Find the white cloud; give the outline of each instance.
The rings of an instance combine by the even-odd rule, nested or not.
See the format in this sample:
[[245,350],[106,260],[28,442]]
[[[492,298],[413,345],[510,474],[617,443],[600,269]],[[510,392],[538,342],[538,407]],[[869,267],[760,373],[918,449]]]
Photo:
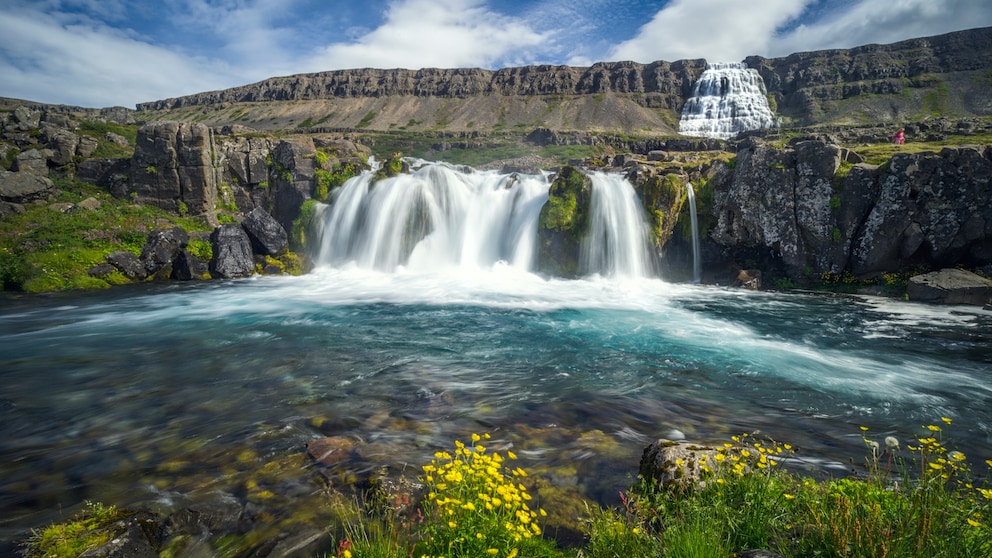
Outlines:
[[766,52],[777,29],[800,15],[811,0],[763,0],[759,3],[737,0],[673,0],[640,29],[634,38],[617,45],[609,54],[610,60],[632,60],[640,62],[703,58],[715,62],[739,61],[751,54]]
[[336,69],[372,67],[380,68],[471,67],[486,67],[509,55],[518,55],[526,49],[537,46],[547,39],[547,34],[536,32],[523,20],[502,15],[487,9],[481,0],[403,0],[390,4],[384,25],[350,43],[335,43],[318,50],[306,65],[313,71]]
[[863,0],[848,8],[832,14],[823,20],[800,26],[771,42],[768,53],[760,53],[772,57],[783,56],[796,52],[836,48],[848,48],[868,44],[886,44],[912,38],[938,35],[956,30],[992,26],[992,3],[985,0]]
[[4,75],[3,95],[24,98],[35,101],[96,106],[127,104],[216,88],[225,81],[218,69],[224,66],[216,62],[186,57],[135,39],[128,33],[90,22],[62,24],[56,17],[40,17],[36,12],[7,12],[0,20],[0,75]]

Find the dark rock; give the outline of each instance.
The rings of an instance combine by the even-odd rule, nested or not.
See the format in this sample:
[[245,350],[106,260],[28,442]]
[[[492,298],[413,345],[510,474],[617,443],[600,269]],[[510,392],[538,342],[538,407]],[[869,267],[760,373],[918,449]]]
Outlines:
[[241,526],[244,511],[242,506],[234,496],[221,492],[212,492],[206,496],[206,500],[194,503],[172,514],[169,518],[166,528],[166,533],[171,536],[179,534],[194,534],[218,532],[237,532]]
[[164,279],[171,278],[173,264],[183,249],[187,246],[189,238],[185,230],[180,227],[174,227],[166,229],[157,229],[149,233],[148,239],[142,249],[140,258],[150,276],[154,276]]
[[16,215],[25,213],[26,209],[23,205],[4,201],[0,201],[0,218],[8,216]]
[[144,280],[148,275],[148,271],[140,258],[129,251],[116,251],[106,256],[107,262],[112,265],[129,279],[134,280]]
[[115,177],[121,177],[126,178],[130,170],[130,159],[89,159],[80,162],[76,166],[76,178],[83,181],[102,187],[108,188],[116,181]]
[[103,528],[112,533],[111,540],[100,547],[79,554],[79,558],[158,558],[161,544],[163,531],[162,520],[159,516],[148,512],[139,512]]
[[213,247],[213,258],[210,264],[210,271],[216,276],[227,278],[246,277],[251,275],[254,271],[254,265],[251,249],[251,242],[247,234],[241,226],[234,224],[225,224],[216,228],[210,237]]
[[992,281],[981,276],[961,269],[944,269],[938,271],[912,277],[907,286],[907,293],[910,300],[915,301],[943,304],[957,304],[983,306],[992,302]]
[[288,238],[285,228],[263,209],[257,207],[247,215],[241,224],[249,236],[255,253],[266,255],[277,255],[285,251],[288,246]]
[[87,274],[92,277],[104,277],[117,270],[115,266],[109,263],[104,263],[92,267],[87,270]]
[[291,230],[293,221],[298,215],[303,202],[311,198],[314,180],[314,163],[313,158],[316,150],[311,137],[291,138],[279,142],[272,151],[273,168],[271,169],[270,184],[272,208],[271,215],[287,230]]
[[55,192],[54,184],[46,177],[26,172],[11,172],[0,169],[0,200],[15,204],[25,204],[49,199]]
[[139,129],[131,165],[128,193],[135,193],[138,202],[150,204],[174,212],[205,216],[208,220],[215,219],[214,210],[217,199],[217,190],[215,174],[212,164],[213,143],[211,129],[200,123],[152,122]]
[[204,262],[184,249],[179,252],[172,266],[172,279],[183,281],[197,280],[202,279],[209,278],[209,268],[208,264]]

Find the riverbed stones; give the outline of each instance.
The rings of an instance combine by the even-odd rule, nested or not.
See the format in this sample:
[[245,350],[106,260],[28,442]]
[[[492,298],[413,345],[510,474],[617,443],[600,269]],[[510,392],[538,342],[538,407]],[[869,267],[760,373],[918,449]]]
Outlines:
[[107,263],[113,266],[118,270],[126,277],[131,280],[142,280],[147,277],[148,272],[140,258],[131,252],[130,251],[116,251],[106,256]]
[[350,459],[356,447],[356,443],[349,438],[338,436],[333,436],[315,439],[310,441],[306,444],[307,452],[314,460],[326,466],[331,466],[339,464]]
[[968,271],[956,269],[945,269],[912,277],[907,286],[907,294],[910,300],[940,304],[957,304],[983,306],[992,302],[992,280]]

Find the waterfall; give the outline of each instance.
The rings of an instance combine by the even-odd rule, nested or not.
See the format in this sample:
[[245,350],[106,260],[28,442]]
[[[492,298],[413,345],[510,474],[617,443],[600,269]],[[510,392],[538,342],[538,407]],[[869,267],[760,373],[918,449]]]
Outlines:
[[678,132],[684,135],[729,139],[744,131],[774,127],[777,121],[768,104],[763,80],[758,72],[742,63],[709,64],[695,85],[693,95],[686,103],[683,109]]
[[691,238],[692,244],[693,272],[693,283],[701,283],[700,243],[699,236],[696,202],[693,185],[688,182],[687,189],[690,212]]
[[499,262],[527,270],[532,269],[536,255],[536,229],[540,211],[548,196],[548,182],[544,175],[500,174],[493,172],[464,172],[446,164],[420,162],[412,172],[374,182],[370,171],[349,180],[333,193],[329,210],[325,211],[317,263],[335,266],[351,263],[363,268],[392,271],[402,266],[408,269],[426,271],[449,267],[487,267]]
[[[456,268],[487,268],[500,263],[528,272],[536,269],[539,215],[548,198],[550,184],[546,175],[505,174],[452,167],[447,164],[418,161],[411,172],[375,182],[371,170],[352,178],[332,193],[330,204],[321,214],[320,248],[314,259],[318,264],[339,267],[346,265],[391,272],[399,268],[425,272]],[[644,211],[632,186],[623,176],[598,172],[590,175],[592,184],[588,234],[580,242],[579,265],[583,273],[610,276],[653,276],[653,263]]]
[[590,175],[592,182],[591,212],[588,236],[583,239],[580,262],[580,268],[591,274],[610,276],[642,277],[651,275],[652,269],[648,235],[648,227],[644,215],[644,211],[631,184],[621,175],[596,172]]

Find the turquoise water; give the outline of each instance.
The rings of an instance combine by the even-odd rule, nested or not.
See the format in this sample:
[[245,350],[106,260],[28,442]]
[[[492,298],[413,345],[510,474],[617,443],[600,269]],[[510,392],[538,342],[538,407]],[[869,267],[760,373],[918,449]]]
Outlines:
[[186,285],[126,287],[107,292],[15,298],[0,301],[0,530],[8,542],[90,499],[129,505],[173,506],[180,495],[227,489],[223,464],[237,462],[248,447],[259,464],[302,452],[307,439],[343,435],[382,448],[355,468],[404,467],[425,463],[434,451],[474,432],[491,432],[495,446],[516,448],[524,467],[602,503],[614,503],[617,491],[629,485],[644,445],[659,437],[681,436],[696,442],[723,442],[735,433],[759,431],[801,447],[799,465],[821,473],[842,474],[865,456],[859,425],[869,426],[869,434],[911,440],[923,425],[951,417],[946,440],[966,453],[979,474],[992,454],[992,312],[974,308],[945,308],[867,297],[762,292],[670,284],[654,279],[551,280],[500,264],[485,269],[452,268],[432,273],[323,267],[304,277],[269,277]]

